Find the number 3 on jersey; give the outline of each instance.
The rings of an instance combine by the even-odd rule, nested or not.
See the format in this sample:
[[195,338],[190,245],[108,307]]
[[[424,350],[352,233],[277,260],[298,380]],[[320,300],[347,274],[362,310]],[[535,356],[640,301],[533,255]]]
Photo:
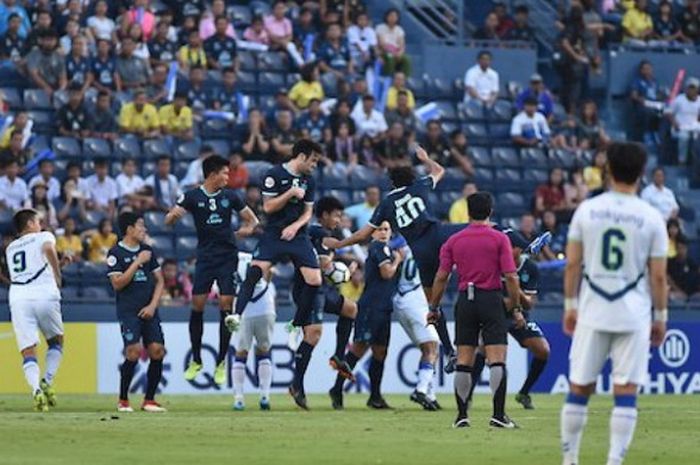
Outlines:
[[622,246],[626,239],[626,237],[623,231],[619,229],[612,228],[605,231],[603,235],[602,254],[602,263],[605,268],[610,271],[617,271],[623,266],[624,260],[624,256]]
[[422,212],[426,210],[425,204],[422,199],[418,197],[414,197],[408,194],[395,202],[396,212],[396,220],[399,228],[403,228],[409,226],[415,219],[419,217]]

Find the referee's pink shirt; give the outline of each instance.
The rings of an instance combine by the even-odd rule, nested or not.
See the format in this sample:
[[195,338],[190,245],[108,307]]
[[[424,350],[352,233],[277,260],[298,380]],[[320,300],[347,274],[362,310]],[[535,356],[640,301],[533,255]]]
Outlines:
[[511,244],[507,236],[488,225],[478,224],[470,224],[469,226],[457,233],[452,235],[440,249],[440,270],[449,273],[455,266],[458,276],[458,287],[460,291],[465,291],[471,281],[478,290],[500,290],[502,286],[501,281],[501,276],[506,273],[516,272],[516,267],[513,256]]

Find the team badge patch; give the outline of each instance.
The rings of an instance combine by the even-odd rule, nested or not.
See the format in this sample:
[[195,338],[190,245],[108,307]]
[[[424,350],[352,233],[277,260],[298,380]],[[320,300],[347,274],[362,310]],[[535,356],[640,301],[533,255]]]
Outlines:
[[264,184],[266,188],[271,188],[275,185],[275,181],[273,177],[269,176],[265,178]]
[[113,267],[115,266],[117,262],[117,258],[115,256],[111,255],[110,254],[107,258],[106,262],[109,267]]
[[228,208],[230,204],[228,199],[223,199],[221,202],[222,207],[224,208]]
[[391,256],[390,250],[388,246],[385,246],[383,250],[384,252],[387,256]]

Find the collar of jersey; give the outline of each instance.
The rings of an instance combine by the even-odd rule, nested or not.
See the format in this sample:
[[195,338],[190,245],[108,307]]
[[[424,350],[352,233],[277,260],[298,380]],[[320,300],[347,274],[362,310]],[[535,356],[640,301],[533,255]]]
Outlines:
[[139,247],[133,248],[126,245],[123,241],[119,241],[119,246],[130,252],[136,252],[141,248]]
[[288,163],[283,163],[282,166],[287,172],[293,176],[298,177],[302,176],[301,175],[292,171],[288,166]]
[[221,191],[221,189],[214,193],[211,193],[207,192],[203,185],[200,185],[200,190],[208,197],[214,197],[218,195]]
[[518,265],[517,269],[518,273],[523,267],[525,263],[528,259],[528,257],[524,255],[521,255],[520,257],[520,261]]
[[401,186],[403,187],[396,188],[390,191],[387,195],[389,195],[394,193],[399,192],[405,189],[406,189],[407,186]]

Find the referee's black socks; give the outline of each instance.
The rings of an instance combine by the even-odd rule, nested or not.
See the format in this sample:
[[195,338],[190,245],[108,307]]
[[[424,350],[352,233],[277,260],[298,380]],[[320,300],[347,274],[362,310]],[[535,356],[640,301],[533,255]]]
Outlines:
[[472,381],[472,366],[457,364],[455,369],[454,384],[454,388],[456,401],[460,418],[466,418],[468,414],[467,415],[469,400],[469,395],[471,391]]
[[494,417],[501,418],[505,415],[505,406],[507,383],[507,371],[504,363],[493,363],[489,365],[490,371],[490,386],[493,396],[493,413]]

